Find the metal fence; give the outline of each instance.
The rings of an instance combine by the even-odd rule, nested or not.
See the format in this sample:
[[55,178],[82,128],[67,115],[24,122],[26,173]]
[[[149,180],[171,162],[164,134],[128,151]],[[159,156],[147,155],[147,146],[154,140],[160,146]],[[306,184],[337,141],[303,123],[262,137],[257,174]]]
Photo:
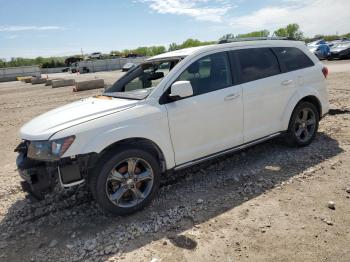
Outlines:
[[17,77],[26,76],[31,76],[40,77],[41,75],[40,68],[37,66],[24,66],[22,67],[16,67],[0,68],[0,82],[13,81],[15,81]]
[[42,74],[46,74],[59,73],[63,72],[62,70],[66,69],[68,67],[58,67],[54,68],[41,68],[40,70]]
[[[116,70],[120,70],[125,64],[130,62],[135,64],[139,64],[145,61],[149,57],[140,57],[136,58],[120,58],[112,59],[98,60],[82,61],[78,62],[78,68],[81,73],[84,67],[88,69],[90,73],[91,72],[95,72]],[[39,77],[43,74],[60,73],[64,69],[68,67],[52,68],[40,68],[37,66],[24,66],[22,67],[18,67],[0,68],[0,82],[15,81],[16,77],[25,76],[32,76]]]
[[110,70],[120,70],[125,64],[130,62],[135,64],[139,64],[143,62],[148,58],[146,57],[140,57],[138,58],[120,58],[112,59],[98,60],[82,61],[78,62],[78,67],[81,72],[83,67],[89,69],[89,72],[112,71]]

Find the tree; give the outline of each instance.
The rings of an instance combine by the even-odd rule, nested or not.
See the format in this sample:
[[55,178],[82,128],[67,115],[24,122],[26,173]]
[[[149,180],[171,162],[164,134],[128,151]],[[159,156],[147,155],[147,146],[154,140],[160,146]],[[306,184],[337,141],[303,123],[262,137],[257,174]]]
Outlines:
[[287,37],[287,35],[286,28],[281,28],[277,29],[274,33],[275,36],[280,37]]
[[234,39],[235,38],[234,34],[230,33],[228,34],[227,34],[219,38],[219,41],[223,40]]
[[201,42],[200,41],[196,39],[190,39],[192,38],[188,39],[181,44],[181,48],[186,48],[200,46],[201,44]]
[[174,51],[179,49],[179,46],[175,43],[171,43],[169,46],[168,51]]
[[122,52],[118,51],[111,51],[110,54],[110,56],[114,56],[118,57],[122,56]]
[[280,28],[275,31],[274,34],[275,35],[279,37],[287,37],[288,39],[297,40],[302,40],[303,38],[303,32],[298,29],[300,28],[298,24],[290,24],[285,27]]
[[203,42],[197,39],[190,39],[192,38],[185,40],[182,44],[178,46],[179,48],[177,49],[181,49],[185,48],[201,46],[213,44],[216,42],[214,41],[205,41]]
[[149,48],[147,47],[139,47],[134,50],[132,50],[132,54],[133,53],[140,55],[147,56],[149,52]]
[[160,54],[166,52],[166,48],[163,46],[152,46],[148,48],[147,52],[147,56],[152,56]]
[[237,35],[237,38],[241,38],[258,37],[267,37],[271,34],[270,33],[268,30],[262,30],[260,31],[254,31],[249,33],[243,34],[241,34]]
[[247,33],[235,35],[231,33],[225,35],[219,38],[219,41],[224,40],[232,39],[243,38],[260,37],[268,37],[270,34],[271,33],[267,30],[262,30],[258,31],[255,31]]

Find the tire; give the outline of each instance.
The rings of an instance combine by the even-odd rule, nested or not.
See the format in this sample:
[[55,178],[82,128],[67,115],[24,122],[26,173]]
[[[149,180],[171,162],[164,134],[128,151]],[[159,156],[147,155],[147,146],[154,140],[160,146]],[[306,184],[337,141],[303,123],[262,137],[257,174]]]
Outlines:
[[128,148],[123,147],[106,154],[97,164],[90,180],[89,185],[94,198],[103,209],[115,215],[125,215],[133,213],[142,209],[151,201],[158,192],[161,175],[159,164],[156,157],[144,150]]
[[292,114],[289,124],[287,135],[287,141],[289,145],[294,146],[301,147],[309,145],[314,139],[317,133],[318,128],[319,124],[319,114],[314,104],[307,102],[300,102],[295,108]]

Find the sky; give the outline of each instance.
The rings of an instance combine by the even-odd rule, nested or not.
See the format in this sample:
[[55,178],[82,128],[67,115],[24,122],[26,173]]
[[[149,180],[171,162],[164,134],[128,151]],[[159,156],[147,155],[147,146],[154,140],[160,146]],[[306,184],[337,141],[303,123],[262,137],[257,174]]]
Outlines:
[[272,32],[277,29],[290,23],[298,23],[306,36],[313,36],[317,34],[341,34],[350,32],[350,0],[202,0],[73,0],[0,0],[0,58],[9,59],[13,57],[62,56],[79,54],[82,48],[84,53],[99,52],[108,53],[112,50],[132,49],[140,46],[161,45],[167,46],[173,42],[180,43],[189,38],[195,38],[203,41],[216,40],[228,33],[238,34],[258,30],[268,29]]

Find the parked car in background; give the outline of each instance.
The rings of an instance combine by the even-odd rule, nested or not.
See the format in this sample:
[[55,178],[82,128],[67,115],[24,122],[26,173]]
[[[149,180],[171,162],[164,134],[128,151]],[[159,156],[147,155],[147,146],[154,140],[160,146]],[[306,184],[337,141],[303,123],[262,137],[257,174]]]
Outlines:
[[89,55],[90,60],[91,59],[102,59],[102,57],[103,57],[101,52],[95,52]]
[[316,55],[320,60],[325,59],[327,59],[330,55],[330,48],[327,42],[323,40],[319,40],[312,42],[307,45],[310,51]]
[[126,63],[122,68],[123,73],[124,72],[128,71],[133,68],[136,67],[136,64],[129,62],[130,63]]
[[79,67],[77,61],[76,63],[72,63],[69,68],[69,72],[74,73],[80,72],[79,71]]
[[299,147],[309,145],[315,138],[320,120],[329,110],[328,94],[325,79],[329,71],[306,47],[304,42],[273,40],[240,42],[212,45],[178,50],[153,57],[125,74],[101,95],[81,100],[53,110],[35,118],[23,126],[20,131],[21,142],[15,150],[18,154],[17,167],[23,180],[22,187],[36,197],[42,198],[58,184],[67,189],[85,183],[100,206],[111,213],[119,215],[130,214],[143,208],[156,196],[163,174],[188,167],[215,157],[234,152],[281,135],[290,145]]
[[143,57],[143,55],[142,55],[131,53],[128,54],[123,57],[128,58],[132,58]]
[[328,45],[331,47],[336,44],[343,42],[347,42],[350,41],[350,38],[342,38],[338,39],[328,42]]
[[350,41],[342,41],[333,45],[330,49],[330,54],[329,59],[341,59],[350,58]]
[[84,59],[80,57],[76,57],[74,56],[72,57],[67,57],[69,58],[65,59],[65,63],[68,67],[69,66],[73,63],[75,63],[83,60]]

